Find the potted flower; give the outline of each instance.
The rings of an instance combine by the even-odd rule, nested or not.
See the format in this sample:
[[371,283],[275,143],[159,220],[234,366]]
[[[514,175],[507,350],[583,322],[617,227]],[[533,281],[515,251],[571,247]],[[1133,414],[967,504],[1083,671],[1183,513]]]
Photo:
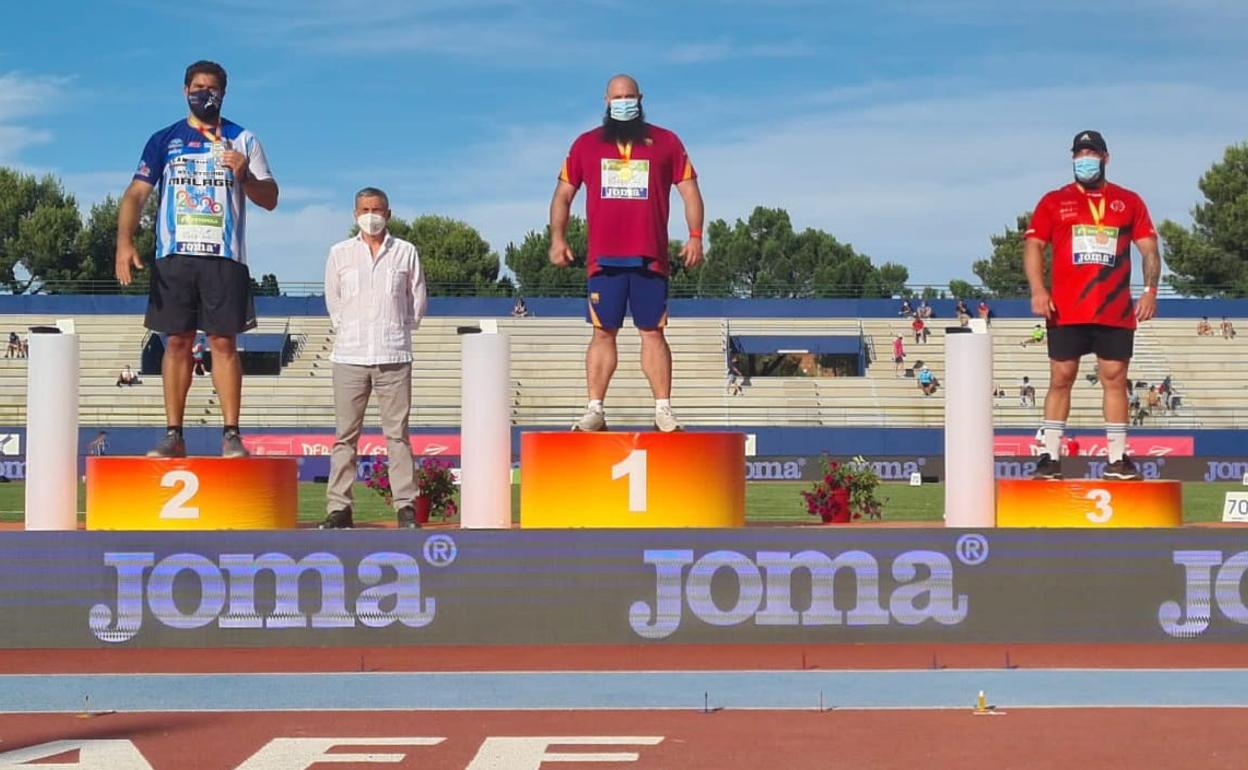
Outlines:
[[[454,498],[455,486],[450,462],[430,457],[424,457],[416,461],[414,468],[414,482],[416,489],[416,497],[413,503],[417,523],[427,523],[432,513],[444,520],[457,515],[457,505]],[[372,459],[364,484],[376,492],[388,507],[393,504],[393,490],[386,458],[378,457]]]
[[454,499],[455,487],[450,462],[432,457],[423,457],[416,462],[415,470],[416,500],[414,506],[418,523],[426,523],[432,513],[444,520],[457,514],[457,506]]
[[839,463],[825,456],[822,461],[824,476],[812,485],[812,490],[801,492],[808,513],[820,517],[824,523],[847,523],[860,518],[882,518],[882,503],[876,496],[879,479],[863,456],[854,457],[851,463]]

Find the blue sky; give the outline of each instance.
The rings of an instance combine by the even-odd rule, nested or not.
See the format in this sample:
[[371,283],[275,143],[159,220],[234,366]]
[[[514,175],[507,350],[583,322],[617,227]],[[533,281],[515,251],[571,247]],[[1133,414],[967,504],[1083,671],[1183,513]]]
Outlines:
[[[385,187],[399,216],[439,212],[476,226],[498,251],[544,225],[555,173],[573,137],[599,120],[604,83],[613,72],[632,72],[641,82],[648,118],[681,134],[700,173],[709,218],[743,218],[757,204],[787,208],[798,226],[825,229],[880,262],[891,260],[907,265],[916,284],[971,277],[970,262],[988,253],[989,237],[1033,205],[1042,193],[1069,180],[1069,138],[1083,127],[1103,130],[1112,152],[1109,177],[1142,193],[1156,219],[1188,220],[1200,176],[1231,144],[1248,140],[1248,4],[1240,0],[1122,0],[1009,3],[980,0],[854,2],[566,2],[471,0],[339,2],[324,0],[228,0],[192,5],[117,0],[60,4],[6,3],[0,53],[0,164],[57,174],[84,204],[124,190],[148,135],[186,114],[180,83],[185,64],[201,57],[221,61],[231,75],[224,113],[261,137],[283,192],[278,211],[250,216],[249,260],[256,272],[275,272],[285,281],[321,279],[327,247],[349,229],[352,192],[365,184]],[[684,231],[676,203],[673,235]]]

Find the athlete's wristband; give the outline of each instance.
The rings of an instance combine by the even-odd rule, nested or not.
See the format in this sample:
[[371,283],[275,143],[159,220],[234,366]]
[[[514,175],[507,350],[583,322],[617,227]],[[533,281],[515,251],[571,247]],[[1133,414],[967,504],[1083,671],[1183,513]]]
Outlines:
[[1157,290],[1157,286],[1147,286],[1147,285],[1143,287],[1143,293],[1151,293],[1156,294]]
[[689,230],[689,238],[695,238],[702,239],[702,230]]

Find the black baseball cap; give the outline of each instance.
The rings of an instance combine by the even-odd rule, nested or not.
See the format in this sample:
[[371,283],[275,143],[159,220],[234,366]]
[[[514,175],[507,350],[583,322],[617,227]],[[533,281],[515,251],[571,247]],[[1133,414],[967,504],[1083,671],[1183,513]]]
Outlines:
[[1072,154],[1083,149],[1091,149],[1102,154],[1106,154],[1108,150],[1104,137],[1098,132],[1093,130],[1084,130],[1075,135],[1072,145]]

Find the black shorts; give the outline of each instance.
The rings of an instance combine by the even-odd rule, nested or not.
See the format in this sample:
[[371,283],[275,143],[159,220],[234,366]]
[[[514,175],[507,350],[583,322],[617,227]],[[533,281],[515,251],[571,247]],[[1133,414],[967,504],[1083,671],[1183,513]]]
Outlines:
[[256,327],[256,315],[251,290],[251,279],[247,266],[230,259],[176,254],[155,260],[152,269],[145,325],[151,330],[167,334],[202,331],[209,335],[232,336]]
[[1129,361],[1133,354],[1134,330],[1125,328],[1096,324],[1077,324],[1049,327],[1047,340],[1049,357],[1053,360],[1071,360],[1078,359],[1091,352],[1101,359],[1119,361]]

